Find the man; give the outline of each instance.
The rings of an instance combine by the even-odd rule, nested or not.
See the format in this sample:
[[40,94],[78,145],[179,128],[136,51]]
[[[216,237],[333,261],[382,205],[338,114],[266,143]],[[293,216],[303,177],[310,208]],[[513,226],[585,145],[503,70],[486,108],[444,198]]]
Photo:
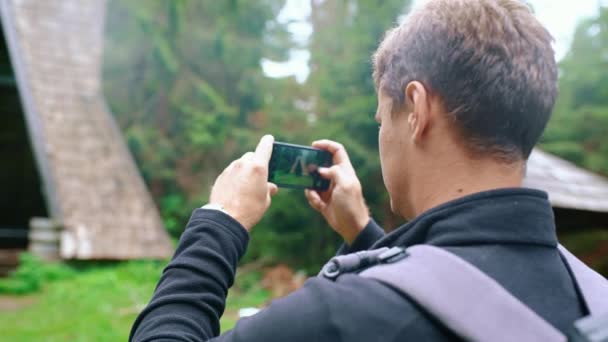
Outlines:
[[[550,36],[525,5],[515,0],[435,0],[408,16],[404,23],[387,34],[374,56],[374,74],[378,95],[379,148],[383,177],[394,212],[412,220],[387,236],[370,218],[358,179],[343,146],[325,139],[312,144],[333,154],[334,166],[318,170],[333,183],[328,193],[304,192],[311,206],[320,212],[345,241],[341,254],[386,246],[436,245],[458,256],[483,271],[555,327],[565,332],[574,320],[587,314],[567,269],[559,256],[552,209],[544,192],[521,188],[527,159],[550,117],[557,93],[557,72]],[[249,232],[262,217],[278,188],[266,180],[273,139],[265,135],[256,150],[231,163],[217,179],[210,196],[211,209],[196,209],[173,257],[162,276],[150,304],[136,320],[130,338],[135,341],[169,340],[182,341],[208,340],[217,336],[228,288],[232,285],[236,264],[245,251]],[[310,279],[301,290],[274,302],[255,316],[240,320],[234,329],[216,339],[222,341],[439,341],[457,338],[409,298],[375,280],[348,273],[334,282],[321,278]],[[450,284],[443,284],[448,292]]]

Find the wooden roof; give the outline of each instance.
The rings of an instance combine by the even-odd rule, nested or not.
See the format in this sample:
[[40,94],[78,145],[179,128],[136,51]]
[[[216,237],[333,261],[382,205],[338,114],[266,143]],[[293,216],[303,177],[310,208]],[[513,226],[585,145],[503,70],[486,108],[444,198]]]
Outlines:
[[587,211],[600,212],[608,213],[608,179],[576,166],[573,164],[536,148],[531,155],[528,162],[527,173],[524,182],[524,186],[543,190],[548,192],[550,201],[554,207]]
[[105,0],[72,0],[50,1],[28,0],[0,0],[1,20],[26,117],[27,126],[44,189],[45,200],[52,217],[63,224],[61,252],[63,258],[92,259],[121,259],[171,256],[172,247],[159,215],[103,97],[101,83],[101,70],[103,53]]

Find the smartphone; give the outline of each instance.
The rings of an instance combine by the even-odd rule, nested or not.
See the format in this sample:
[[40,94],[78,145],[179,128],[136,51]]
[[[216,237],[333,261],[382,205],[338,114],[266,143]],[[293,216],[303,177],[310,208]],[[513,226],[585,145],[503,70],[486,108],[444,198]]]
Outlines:
[[329,190],[330,180],[322,179],[318,171],[318,167],[328,167],[332,165],[332,155],[326,151],[310,147],[280,142],[275,142],[269,164],[269,168],[268,181],[273,183],[280,187],[304,189],[312,189],[320,191],[324,191]]

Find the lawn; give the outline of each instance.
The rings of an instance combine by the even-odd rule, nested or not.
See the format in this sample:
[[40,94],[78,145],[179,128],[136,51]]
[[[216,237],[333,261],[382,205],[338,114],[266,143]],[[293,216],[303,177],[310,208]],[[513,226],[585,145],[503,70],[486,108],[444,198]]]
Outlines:
[[276,170],[273,175],[272,181],[278,184],[287,184],[296,185],[304,187],[309,187],[313,185],[313,180],[311,176],[307,176],[286,172],[282,170]]
[[[145,261],[134,261],[114,264],[80,266],[63,279],[47,280],[37,293],[22,295],[8,295],[0,294],[0,341],[126,341],[132,324],[137,314],[149,300],[165,262]],[[263,305],[268,299],[268,292],[259,287],[259,273],[253,271],[237,278],[237,286],[229,295],[226,312],[222,320],[222,331],[232,328],[238,318],[238,308]]]

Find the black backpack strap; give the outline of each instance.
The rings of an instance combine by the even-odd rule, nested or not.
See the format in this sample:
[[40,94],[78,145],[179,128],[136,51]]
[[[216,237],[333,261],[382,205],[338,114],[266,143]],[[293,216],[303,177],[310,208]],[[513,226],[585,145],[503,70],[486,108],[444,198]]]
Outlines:
[[507,291],[494,280],[461,258],[440,248],[428,245],[417,245],[407,249],[407,256],[394,263],[382,264],[364,270],[360,275],[378,280],[392,287],[410,298],[457,335],[467,340],[480,341],[566,341],[566,336],[530,309]]
[[368,267],[380,264],[391,263],[399,260],[406,256],[406,249],[399,247],[394,247],[390,248],[386,247],[376,249],[360,251],[358,252],[334,257],[327,262],[322,268],[318,276],[323,277],[327,279],[334,280],[341,275],[347,273],[356,273]]
[[560,244],[558,248],[562,257],[566,262],[575,279],[581,294],[588,309],[590,314],[594,316],[608,313],[608,280],[590,268],[577,258],[564,247]]

